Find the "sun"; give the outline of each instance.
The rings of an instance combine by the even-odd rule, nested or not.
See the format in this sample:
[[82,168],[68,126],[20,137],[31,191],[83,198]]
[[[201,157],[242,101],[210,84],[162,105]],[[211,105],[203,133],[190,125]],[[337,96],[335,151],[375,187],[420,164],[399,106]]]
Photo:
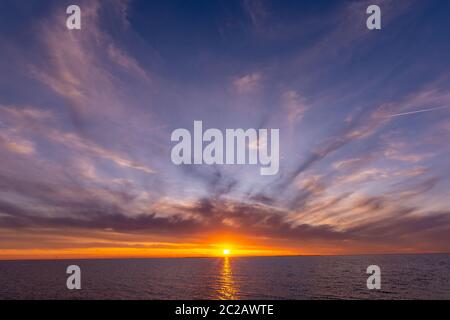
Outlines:
[[228,255],[232,252],[228,249],[224,249],[223,252],[224,255]]

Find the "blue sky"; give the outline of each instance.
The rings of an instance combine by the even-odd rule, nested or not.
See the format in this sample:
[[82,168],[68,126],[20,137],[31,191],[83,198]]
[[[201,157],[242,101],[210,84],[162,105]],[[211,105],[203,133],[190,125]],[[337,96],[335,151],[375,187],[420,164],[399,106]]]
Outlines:
[[[272,252],[340,254],[345,253],[449,251],[449,198],[450,78],[449,4],[445,1],[194,1],[113,1],[77,1],[82,11],[82,30],[69,32],[65,27],[67,1],[3,1],[0,5],[0,230],[0,257],[60,256],[87,255],[95,249],[105,255],[131,250],[128,255],[203,255],[226,242],[245,252],[266,254]],[[280,128],[280,173],[274,177],[260,176],[258,166],[174,166],[170,159],[170,133],[177,128],[192,128],[194,120],[202,120],[205,128]],[[377,3],[382,9],[382,30],[366,29],[366,7]]]

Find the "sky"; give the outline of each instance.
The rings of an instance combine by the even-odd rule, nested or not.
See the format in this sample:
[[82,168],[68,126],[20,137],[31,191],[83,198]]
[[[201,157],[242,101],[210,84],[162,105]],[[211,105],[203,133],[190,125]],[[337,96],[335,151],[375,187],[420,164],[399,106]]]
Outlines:
[[[0,259],[217,256],[225,248],[238,255],[405,253],[450,252],[450,38],[449,1],[271,1],[267,0],[157,1],[129,0],[94,1],[4,0],[0,4]],[[171,160],[171,132],[178,128],[192,129],[195,120],[202,120],[204,128],[280,128],[280,169],[277,175],[261,176],[257,165],[174,165]],[[78,3],[82,16],[82,30],[66,29],[66,7]],[[373,3],[381,6],[382,30],[368,30],[366,8]]]

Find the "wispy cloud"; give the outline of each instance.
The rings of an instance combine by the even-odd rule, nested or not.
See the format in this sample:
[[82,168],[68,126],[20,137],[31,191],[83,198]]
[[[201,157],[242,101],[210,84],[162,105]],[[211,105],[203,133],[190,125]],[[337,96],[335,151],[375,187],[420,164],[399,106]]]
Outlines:
[[261,73],[259,72],[254,72],[256,73],[252,73],[236,78],[233,82],[233,84],[237,92],[241,94],[249,93],[253,92],[258,89],[261,83],[262,79],[263,78]]

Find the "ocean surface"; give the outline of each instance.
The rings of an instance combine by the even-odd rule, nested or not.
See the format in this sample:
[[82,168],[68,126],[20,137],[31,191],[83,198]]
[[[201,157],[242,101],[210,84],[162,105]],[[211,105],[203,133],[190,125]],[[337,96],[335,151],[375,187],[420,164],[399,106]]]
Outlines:
[[[0,299],[450,299],[450,254],[431,254],[425,255],[323,256],[220,258],[140,259],[112,260],[12,261],[0,261]],[[67,290],[66,285],[66,267],[73,264],[78,265],[81,269],[82,290]],[[370,265],[378,265],[381,269],[381,290],[368,290],[366,284],[367,277],[366,268]]]

